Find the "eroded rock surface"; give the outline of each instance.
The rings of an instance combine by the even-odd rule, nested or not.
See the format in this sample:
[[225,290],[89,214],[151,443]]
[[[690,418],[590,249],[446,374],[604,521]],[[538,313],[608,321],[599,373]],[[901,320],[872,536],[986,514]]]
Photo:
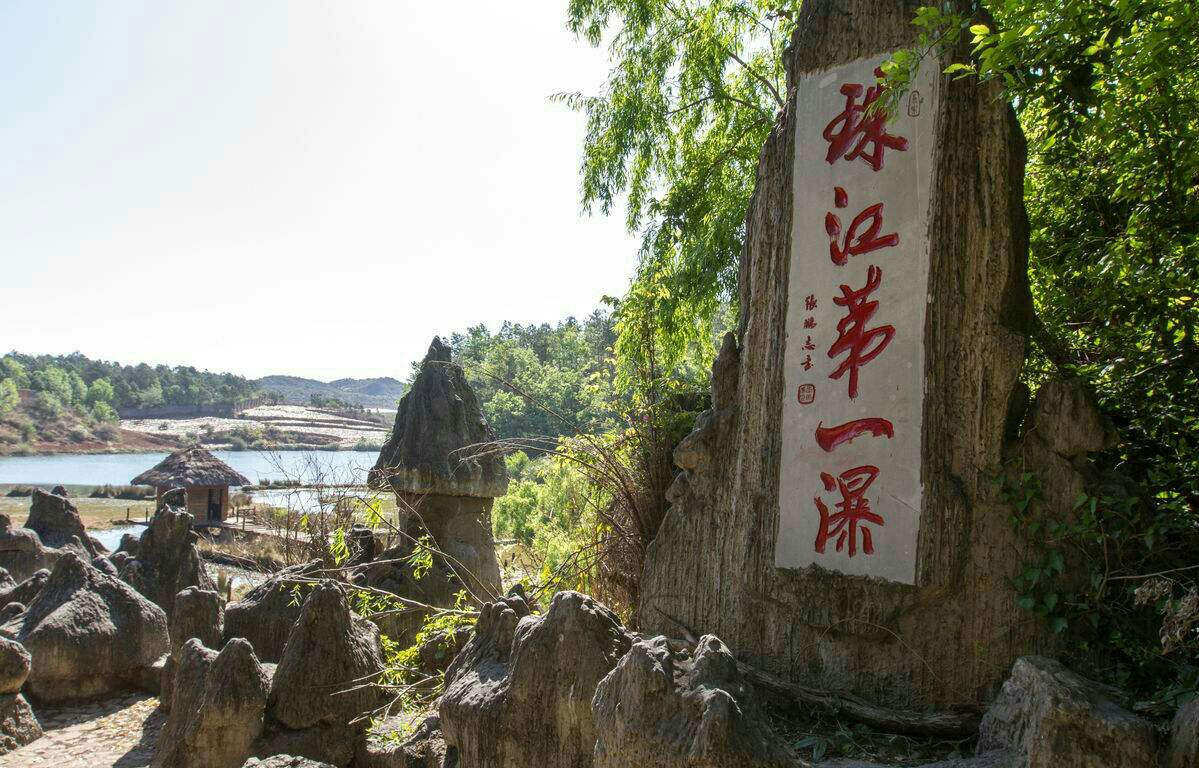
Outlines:
[[780,768],[797,765],[797,760],[759,714],[752,691],[742,679],[731,651],[717,638],[711,635],[702,637],[692,654],[673,650],[665,636],[638,641],[597,687],[592,707],[597,735],[594,755],[596,768],[721,768],[732,765],[759,768]]
[[[435,563],[457,583],[446,589],[450,599],[462,587],[477,604],[498,598],[502,591],[490,519],[493,498],[506,494],[508,479],[501,453],[493,449],[495,434],[485,422],[477,398],[467,382],[461,366],[452,363],[450,349],[435,337],[413,385],[400,401],[392,432],[368,478],[372,487],[395,491],[406,513],[399,522],[410,543],[428,534],[436,544]],[[441,600],[433,604],[447,607],[453,603]],[[404,643],[411,637],[394,638]]]
[[300,613],[310,585],[305,585],[323,568],[319,559],[307,563],[283,569],[251,590],[238,602],[228,604],[225,609],[224,638],[243,637],[250,641],[261,662],[279,662],[293,626]]
[[5,632],[20,642],[32,656],[32,667],[25,689],[36,699],[51,701],[87,698],[136,687],[145,670],[168,650],[167,622],[164,612],[124,582],[99,571],[73,553],[65,553],[58,561],[45,585],[25,611],[4,625]]
[[203,647],[197,638],[184,643],[175,683],[174,704],[162,732],[154,765],[163,768],[239,768],[252,753],[252,745],[262,732],[269,680],[248,642],[243,639],[233,639],[218,653]]
[[1199,699],[1195,699],[1178,710],[1172,722],[1169,745],[1166,763],[1167,768],[1192,768],[1199,765]]
[[270,716],[286,730],[299,731],[315,728],[324,729],[319,754],[309,749],[287,750],[292,753],[344,765],[354,753],[369,723],[362,716],[381,704],[379,689],[372,687],[383,667],[378,629],[375,625],[354,615],[341,588],[332,582],[322,582],[307,600],[288,640],[272,681],[269,700]]
[[141,535],[136,557],[124,559],[120,571],[121,577],[170,614],[177,594],[188,587],[198,587],[205,590],[216,590],[195,544],[197,539],[191,528],[193,516],[184,511],[164,507],[156,512],[149,525]]
[[180,660],[182,646],[190,639],[197,638],[206,648],[217,649],[221,648],[224,612],[223,601],[215,591],[190,587],[183,590],[176,596],[174,608],[168,620],[170,643],[170,654],[163,659],[159,679],[159,694],[161,707],[167,711],[171,710],[175,676]]
[[101,553],[87,534],[86,529],[76,507],[64,496],[55,495],[36,488],[32,492],[30,512],[24,527],[35,532],[46,547],[55,548],[78,546],[90,557],[94,557]]
[[589,765],[597,736],[590,703],[597,685],[630,648],[631,638],[611,611],[589,597],[573,592],[557,593],[545,615],[530,617],[526,605],[518,596],[484,606],[474,636],[446,672],[446,691],[438,707],[445,743],[457,751],[461,768],[514,768],[533,765],[560,768]]
[[40,569],[21,582],[0,592],[0,606],[4,606],[10,603],[20,603],[27,606],[45,585],[51,575],[48,569]]
[[221,642],[224,620],[224,607],[222,599],[215,591],[192,586],[182,590],[176,596],[174,602],[174,610],[171,614],[168,625],[172,652],[181,647],[188,639],[197,638],[208,648],[217,648]]
[[508,480],[502,456],[499,452],[481,450],[477,447],[495,440],[495,434],[486,423],[474,392],[467,382],[462,367],[451,362],[451,349],[435,336],[410,390],[401,398],[391,436],[383,448],[371,474],[373,483],[405,492],[494,498],[506,494]]
[[1008,679],[981,722],[978,745],[979,755],[992,751],[1009,751],[1020,756],[1030,768],[1096,768],[1101,765],[1128,768],[1156,768],[1158,761],[1154,728],[1150,722],[1123,709],[1112,701],[1114,690],[1073,673],[1057,661],[1031,655],[1017,660]]
[[28,651],[19,643],[11,639],[0,637],[0,694],[12,694],[19,693],[30,672],[32,659]]
[[0,694],[0,756],[41,738],[43,734],[42,729],[26,699],[18,693]]
[[36,533],[28,529],[14,526],[10,517],[5,514],[0,514],[0,567],[5,568],[13,579],[19,581],[27,579],[39,570],[50,568],[60,553],[56,550],[48,549]]

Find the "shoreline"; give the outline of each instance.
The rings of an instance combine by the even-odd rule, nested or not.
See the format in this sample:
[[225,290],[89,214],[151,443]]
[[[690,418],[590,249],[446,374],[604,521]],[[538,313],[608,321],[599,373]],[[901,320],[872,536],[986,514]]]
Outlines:
[[[83,448],[76,446],[66,446],[61,450],[39,450],[6,452],[0,449],[0,458],[47,457],[63,455],[73,456],[102,455],[116,455],[146,453],[169,453],[180,446],[121,446],[117,445],[101,449]],[[306,444],[298,443],[259,448],[250,448],[238,449],[229,444],[203,444],[207,450],[243,453],[264,453],[298,451],[318,451],[331,453],[354,452],[365,453],[369,452],[378,453],[382,447],[359,448],[352,446]]]

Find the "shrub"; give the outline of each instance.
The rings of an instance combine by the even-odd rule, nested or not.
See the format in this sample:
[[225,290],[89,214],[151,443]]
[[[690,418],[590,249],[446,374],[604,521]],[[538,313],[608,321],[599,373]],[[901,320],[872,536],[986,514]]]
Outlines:
[[38,392],[34,402],[34,406],[37,412],[45,418],[58,418],[64,413],[65,407],[62,400],[50,392],[42,391],[44,392]]
[[98,438],[107,442],[112,442],[118,439],[120,434],[119,428],[115,425],[111,423],[103,423],[94,430],[95,434]]
[[19,396],[16,384],[11,378],[0,379],[0,416],[13,410],[19,402]]
[[119,419],[117,412],[111,405],[105,402],[97,402],[92,406],[91,411],[93,418],[100,422],[107,423],[117,422]]
[[115,486],[107,484],[93,489],[89,495],[90,498],[118,499],[139,501],[154,498],[154,489],[143,486]]

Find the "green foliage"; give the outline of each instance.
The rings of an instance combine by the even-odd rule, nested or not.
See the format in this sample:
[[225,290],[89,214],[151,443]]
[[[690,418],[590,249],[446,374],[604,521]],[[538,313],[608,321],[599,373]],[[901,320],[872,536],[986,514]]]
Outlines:
[[[627,227],[642,234],[641,264],[622,311],[635,315],[650,313],[661,365],[668,368],[684,357],[690,344],[707,344],[712,322],[735,293],[738,261],[744,238],[744,219],[753,186],[759,153],[786,92],[781,57],[800,3],[783,0],[570,0],[567,27],[595,47],[607,41],[612,68],[600,95],[565,94],[558,97],[588,116],[582,170],[583,206],[608,213],[622,195],[628,201]],[[645,348],[639,340],[628,348],[631,355]],[[626,333],[640,333],[640,329],[621,329],[622,344]]]
[[0,380],[0,415],[3,415],[13,410],[19,402],[18,386],[13,378],[4,378]]
[[12,380],[18,389],[28,387],[29,383],[27,368],[12,356],[4,356],[0,361],[0,378],[4,378]]
[[1199,305],[1194,288],[1199,282],[1199,52],[1192,42],[1199,34],[1199,5],[1185,0],[1143,3],[1090,0],[1004,0],[990,6],[996,22],[983,24],[932,9],[922,10],[923,48],[948,47],[963,37],[974,53],[971,61],[954,67],[955,75],[1001,81],[1017,109],[1030,147],[1025,192],[1031,227],[1030,278],[1043,329],[1037,340],[1041,357],[1033,361],[1033,372],[1053,366],[1093,382],[1105,411],[1115,419],[1123,440],[1120,454],[1110,458],[1126,473],[1144,479],[1157,508],[1168,517],[1199,511]]
[[995,480],[1001,497],[1011,508],[1011,522],[1025,543],[1026,558],[1012,583],[1019,606],[1041,617],[1054,633],[1070,633],[1070,653],[1076,666],[1133,692],[1142,711],[1162,716],[1199,695],[1199,634],[1192,629],[1199,621],[1199,584],[1192,554],[1199,549],[1199,533],[1190,514],[1178,514],[1113,487],[1103,496],[1080,495],[1068,517],[1054,519],[1044,514],[1041,482],[1035,473],[1011,465]]
[[551,448],[555,439],[582,431],[601,430],[615,422],[611,404],[612,346],[615,336],[613,320],[607,313],[596,310],[582,324],[572,317],[553,326],[546,324],[524,326],[507,322],[493,335],[482,324],[451,336],[449,342],[479,400],[484,416],[500,438],[548,439]]
[[59,407],[71,404],[74,400],[75,394],[72,379],[67,371],[51,364],[32,372],[30,379],[30,386],[33,391],[40,393],[52,399]]
[[339,398],[320,394],[312,394],[309,398],[309,404],[314,407],[319,408],[350,408],[349,404]]
[[107,423],[111,423],[119,421],[119,415],[109,402],[97,401],[91,408],[91,416],[98,422]]
[[594,511],[605,503],[602,493],[591,485],[579,467],[562,455],[550,455],[531,460],[521,451],[506,457],[512,476],[507,496],[497,498],[492,511],[493,531],[497,540],[514,539],[527,557],[524,563],[529,577],[540,584],[554,584],[543,591],[550,593],[559,589],[580,589],[588,577],[577,570],[564,572],[564,566],[593,541],[599,521]]
[[91,382],[88,388],[86,399],[87,404],[94,406],[101,403],[111,406],[115,403],[116,399],[115,391],[110,381],[106,378],[98,378]]

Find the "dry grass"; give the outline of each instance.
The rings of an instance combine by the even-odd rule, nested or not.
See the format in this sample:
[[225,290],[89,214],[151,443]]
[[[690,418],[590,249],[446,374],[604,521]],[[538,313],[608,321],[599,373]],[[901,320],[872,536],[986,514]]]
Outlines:
[[[154,506],[153,500],[144,502],[115,499],[99,499],[72,497],[71,502],[75,505],[88,529],[107,529],[112,521],[125,519],[127,509],[130,510],[131,519],[144,520],[147,511],[152,513]],[[30,502],[29,497],[0,497],[0,513],[9,515],[17,526],[23,524],[29,512]]]

